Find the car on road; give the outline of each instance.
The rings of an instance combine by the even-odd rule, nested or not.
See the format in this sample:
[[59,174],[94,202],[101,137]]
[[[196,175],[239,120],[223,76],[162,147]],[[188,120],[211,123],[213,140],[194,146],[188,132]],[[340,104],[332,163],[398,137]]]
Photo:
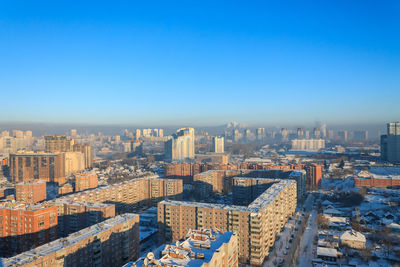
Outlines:
[[283,266],[285,261],[284,260],[283,258],[279,258],[278,261],[278,266]]
[[287,255],[288,253],[287,249],[286,251],[285,249],[283,252],[284,255]]

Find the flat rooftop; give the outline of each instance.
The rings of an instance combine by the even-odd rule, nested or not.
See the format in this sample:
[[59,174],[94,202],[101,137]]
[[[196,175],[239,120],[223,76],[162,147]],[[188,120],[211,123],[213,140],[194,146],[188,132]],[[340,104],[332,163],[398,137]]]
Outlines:
[[[267,189],[257,198],[251,203],[247,206],[229,205],[221,204],[217,204],[197,202],[183,201],[166,200],[159,202],[165,205],[184,206],[188,206],[202,208],[215,208],[222,209],[243,211],[252,212],[258,212],[265,208],[269,204],[275,199],[284,188],[296,183],[297,182],[293,180],[279,179],[275,179],[276,182],[274,183]],[[240,177],[239,178],[247,179],[262,179],[264,178]],[[266,180],[271,180],[270,178]]]
[[143,267],[146,259],[148,263],[148,266],[182,266],[199,267],[206,263],[210,262],[214,254],[224,244],[229,243],[234,233],[228,232],[223,233],[215,228],[214,230],[208,229],[203,230],[189,230],[185,237],[184,241],[171,244],[163,245],[156,249],[154,253],[149,255],[145,258],[142,258],[135,262],[128,263],[123,267]]

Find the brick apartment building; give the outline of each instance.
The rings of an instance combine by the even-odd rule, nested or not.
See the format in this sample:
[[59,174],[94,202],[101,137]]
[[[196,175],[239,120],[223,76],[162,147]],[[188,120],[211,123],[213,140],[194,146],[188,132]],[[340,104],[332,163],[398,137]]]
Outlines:
[[59,239],[16,256],[4,260],[4,266],[24,266],[28,267],[45,266],[102,266],[106,267],[111,266],[121,266],[129,261],[137,260],[139,253],[139,215],[127,213],[107,220],[70,235],[68,237]]
[[234,177],[251,177],[262,178],[285,179],[289,179],[296,180],[297,188],[297,197],[298,201],[302,201],[306,192],[306,173],[304,170],[282,169],[263,170],[245,169],[235,170],[211,170],[198,174],[194,176],[195,193],[199,198],[203,199],[209,196],[212,192],[221,193],[227,193],[232,192],[233,181]]
[[236,232],[239,240],[239,261],[242,263],[249,263],[253,265],[260,266],[269,252],[269,248],[273,246],[276,237],[284,226],[287,221],[289,216],[293,215],[297,204],[297,196],[296,181],[292,180],[275,180],[273,184],[270,186],[248,206],[244,206],[190,202],[165,200],[158,203],[159,241],[175,241],[181,239],[189,229],[217,228],[224,232]]
[[89,189],[93,189],[98,187],[98,178],[96,173],[94,172],[81,172],[83,173],[78,173],[74,174],[75,192],[83,191]]
[[358,171],[354,177],[354,185],[357,187],[375,187],[379,188],[396,187],[400,187],[400,167],[374,166],[366,170],[362,170]]
[[58,230],[59,236],[65,236],[69,234],[103,221],[110,218],[115,217],[115,205],[111,204],[101,203],[96,203],[82,202],[67,200],[59,199],[55,199],[47,203],[57,207],[58,223]]
[[304,168],[306,170],[307,180],[306,178],[307,184],[307,190],[311,191],[318,190],[319,187],[321,182],[322,176],[323,165],[312,164],[308,164],[310,165],[305,165]]
[[58,188],[58,192],[59,196],[61,196],[75,192],[74,191],[74,189],[72,185],[73,184],[67,183],[63,185]]
[[112,185],[97,188],[61,197],[60,200],[69,200],[94,203],[107,203],[114,204],[117,214],[136,211],[147,206],[154,206],[159,201],[166,198],[175,199],[180,199],[183,191],[183,185],[182,180],[172,179],[157,179],[158,175],[153,177],[139,178]]
[[379,188],[396,187],[400,187],[400,179],[392,178],[385,178],[365,177],[359,177],[355,176],[354,179],[354,183],[356,187],[371,187],[371,188],[375,187]]
[[8,257],[22,252],[57,239],[57,226],[58,222],[57,217],[57,207],[50,206],[45,204],[37,204],[13,203],[6,202],[4,203],[0,203],[0,250],[3,257]]
[[10,154],[10,174],[12,182],[22,182],[36,180],[40,179],[45,181],[52,182],[57,182],[61,184],[65,183],[65,162],[63,154],[43,153],[30,153],[22,153]]
[[323,166],[316,164],[294,164],[272,165],[249,163],[248,162],[235,164],[231,163],[227,164],[214,164],[192,163],[170,163],[164,165],[164,173],[166,178],[179,179],[183,179],[184,183],[191,183],[195,180],[195,176],[201,173],[206,172],[212,170],[243,170],[247,169],[254,170],[306,170],[306,178],[307,190],[314,190],[319,187],[322,176],[322,172]]
[[16,200],[22,202],[31,203],[35,203],[46,200],[46,182],[39,180],[37,181],[29,181],[20,183],[15,186],[16,188]]

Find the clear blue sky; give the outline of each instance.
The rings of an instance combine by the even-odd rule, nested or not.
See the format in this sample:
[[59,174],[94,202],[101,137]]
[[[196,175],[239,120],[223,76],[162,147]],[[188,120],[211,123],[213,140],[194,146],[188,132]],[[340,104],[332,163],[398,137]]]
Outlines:
[[217,125],[233,120],[253,124],[310,123],[317,120],[329,123],[383,122],[400,119],[400,1],[214,1],[111,1],[104,3],[97,1],[10,1],[0,1],[0,121],[104,123]]

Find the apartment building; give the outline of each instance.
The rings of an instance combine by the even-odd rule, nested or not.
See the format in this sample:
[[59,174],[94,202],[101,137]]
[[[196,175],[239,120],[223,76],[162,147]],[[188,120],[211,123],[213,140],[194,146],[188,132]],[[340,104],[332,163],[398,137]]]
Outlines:
[[284,226],[290,216],[294,213],[297,203],[297,189],[295,180],[287,179],[276,179],[274,183],[270,186],[259,196],[247,206],[228,205],[193,202],[176,201],[166,200],[158,203],[159,240],[175,241],[181,239],[189,229],[194,229],[217,228],[224,232],[234,232],[238,235],[239,245],[238,253],[240,263],[249,263],[255,266],[260,266],[269,252],[269,248],[273,246],[276,237]]
[[321,149],[325,148],[325,140],[323,139],[293,139],[295,140],[291,140],[291,148],[292,150],[301,151],[317,151]]
[[194,176],[195,192],[198,197],[205,198],[214,192],[219,193],[227,193],[232,192],[233,178],[236,177],[250,177],[261,178],[284,179],[296,180],[297,190],[297,197],[298,201],[302,201],[306,192],[306,171],[302,170],[283,169],[265,170],[241,169],[239,170],[212,170],[201,173]]
[[95,203],[107,203],[114,204],[117,214],[128,212],[136,211],[147,206],[154,206],[159,201],[166,198],[175,199],[180,199],[183,191],[183,185],[182,180],[170,179],[157,179],[158,175],[145,178],[139,178],[112,185],[101,187],[72,194],[62,197],[59,199]]
[[72,234],[65,238],[61,238],[49,243],[13,257],[4,260],[4,266],[24,266],[28,267],[45,266],[102,266],[106,267],[111,266],[121,266],[129,261],[137,260],[139,253],[139,215],[127,213],[107,220]]
[[25,152],[21,153],[10,154],[10,174],[12,182],[22,182],[41,179],[42,180],[52,182],[57,182],[61,184],[65,183],[65,158],[63,154],[44,153]]
[[72,184],[67,183],[63,185],[58,188],[58,192],[59,196],[61,196],[72,193],[74,192],[74,188],[73,188]]
[[208,267],[221,266],[238,267],[238,238],[236,234],[231,232],[226,232],[224,233],[217,229],[201,229],[197,230],[189,230],[186,235],[184,241],[160,246],[154,253],[152,252],[148,253],[146,257],[142,258],[135,262],[130,262],[122,267],[147,267],[154,266],[163,267],[180,265],[178,266],[189,266]]
[[213,152],[218,153],[224,153],[224,137],[218,136],[214,136],[212,140],[213,140],[212,144],[213,150]]
[[82,202],[60,199],[59,198],[48,202],[48,204],[57,207],[58,223],[58,230],[59,236],[65,236],[69,234],[103,221],[109,218],[115,217],[115,205],[111,204],[101,203],[96,203]]
[[74,174],[75,192],[83,191],[89,189],[93,189],[98,187],[98,178],[96,173],[94,172],[81,172],[83,173],[78,173]]
[[0,204],[0,252],[2,257],[9,257],[51,241],[57,239],[57,226],[58,222],[57,217],[57,208],[46,204],[29,204],[18,202],[4,202]]
[[169,162],[174,161],[189,161],[194,160],[195,154],[195,147],[194,142],[195,144],[194,129],[192,128],[180,128],[170,139],[165,142],[165,160]]
[[20,183],[15,186],[16,190],[16,200],[22,202],[31,203],[35,203],[46,200],[46,182],[40,180],[38,181],[29,181]]
[[57,153],[61,152],[72,151],[72,147],[74,144],[74,140],[69,139],[65,136],[61,135],[53,135],[51,136],[46,136],[44,137],[45,143],[45,152],[50,153]]

